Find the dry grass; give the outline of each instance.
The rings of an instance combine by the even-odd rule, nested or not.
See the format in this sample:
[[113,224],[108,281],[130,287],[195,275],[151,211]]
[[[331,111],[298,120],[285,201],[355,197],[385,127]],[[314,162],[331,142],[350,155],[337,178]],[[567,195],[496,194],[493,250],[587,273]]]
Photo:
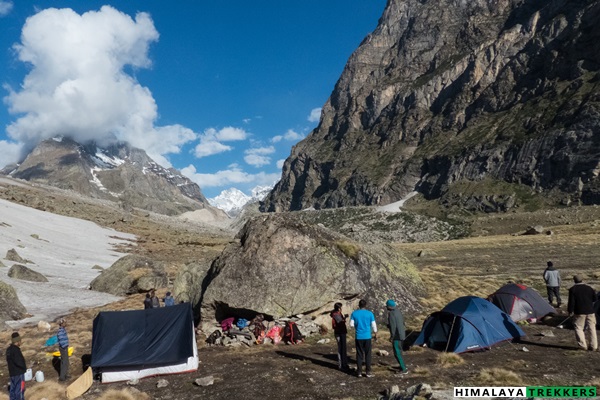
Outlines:
[[584,386],[592,386],[596,387],[597,391],[600,390],[600,378],[595,378],[585,383]]
[[148,395],[134,388],[128,388],[120,390],[111,389],[103,393],[97,400],[149,400],[150,398]]
[[411,375],[422,377],[426,377],[431,375],[431,371],[428,368],[424,367],[416,367],[409,371],[413,374]]
[[44,399],[51,400],[58,400],[67,399],[66,394],[66,386],[60,385],[59,383],[50,381],[46,381],[26,388],[26,398],[29,400],[40,400]]
[[357,259],[359,253],[361,249],[356,243],[351,242],[347,241],[340,240],[335,242],[335,244],[339,249],[341,251],[349,258],[353,259]]
[[522,379],[515,372],[499,368],[485,368],[479,373],[475,379],[477,384],[493,386],[523,386],[524,384]]
[[440,353],[436,361],[437,364],[440,365],[445,368],[451,367],[463,364],[465,363],[464,359],[459,355],[454,353]]
[[425,348],[421,346],[412,346],[406,351],[413,353],[421,353],[425,351]]

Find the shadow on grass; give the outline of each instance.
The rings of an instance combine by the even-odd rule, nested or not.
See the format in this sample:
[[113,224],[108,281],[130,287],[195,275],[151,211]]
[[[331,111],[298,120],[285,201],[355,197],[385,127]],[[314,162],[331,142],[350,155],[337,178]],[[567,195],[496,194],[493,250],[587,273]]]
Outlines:
[[[332,363],[325,360],[304,355],[298,354],[282,351],[276,351],[276,354],[289,358],[298,360],[303,361],[308,361],[316,365],[335,370],[339,372],[337,361],[337,355],[333,355],[327,354],[328,355],[321,354],[317,354],[329,359],[333,359],[336,363]],[[345,373],[351,375],[354,373],[350,370],[348,371],[340,371],[340,373]]]

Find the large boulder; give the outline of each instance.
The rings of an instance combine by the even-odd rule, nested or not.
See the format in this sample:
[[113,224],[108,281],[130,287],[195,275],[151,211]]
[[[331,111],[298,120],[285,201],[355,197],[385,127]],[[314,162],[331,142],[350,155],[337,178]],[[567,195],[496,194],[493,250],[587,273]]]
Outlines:
[[6,260],[13,261],[19,263],[30,263],[30,261],[22,258],[17,252],[15,249],[9,249],[5,257]]
[[18,298],[15,289],[10,285],[4,282],[0,281],[0,321],[14,320],[23,319],[26,315],[26,310],[25,308]]
[[206,274],[210,267],[210,262],[200,263],[191,263],[180,268],[174,280],[172,294],[177,302],[184,301],[193,304],[197,304],[200,300],[201,290],[201,286]]
[[417,311],[419,307],[418,296],[425,294],[424,287],[416,269],[409,261],[390,246],[358,243],[318,225],[307,224],[295,218],[286,218],[286,214],[266,215],[249,220],[238,234],[236,242],[231,243],[213,263],[202,284],[201,302],[198,307],[202,321],[207,322],[232,314],[245,315],[258,312],[277,318],[308,313],[336,300],[358,298],[365,298],[377,316],[382,317],[385,301],[390,298],[396,299],[404,312]]
[[25,266],[20,264],[15,264],[8,270],[8,276],[14,279],[18,279],[23,280],[35,282],[48,282],[48,279],[44,275]]
[[109,268],[105,270],[96,278],[90,284],[90,289],[119,296],[136,293],[145,292],[153,288],[167,287],[168,283],[168,277],[165,268],[165,264],[161,262],[157,262],[149,258],[137,255],[131,254],[123,257],[118,260]]

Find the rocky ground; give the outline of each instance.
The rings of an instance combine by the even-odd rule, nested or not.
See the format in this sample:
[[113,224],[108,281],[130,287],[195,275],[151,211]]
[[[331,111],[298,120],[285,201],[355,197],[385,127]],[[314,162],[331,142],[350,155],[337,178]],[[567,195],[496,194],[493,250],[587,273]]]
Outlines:
[[[332,334],[312,337],[298,346],[277,345],[234,348],[204,346],[204,336],[198,336],[200,367],[197,372],[175,376],[148,378],[133,387],[123,383],[104,385],[95,383],[84,399],[222,399],[234,397],[248,398],[261,397],[299,399],[374,399],[393,384],[405,388],[418,383],[427,383],[442,391],[458,385],[547,385],[600,384],[600,354],[576,350],[573,330],[554,327],[563,319],[564,310],[558,310],[559,315],[546,325],[525,326],[526,337],[523,343],[506,343],[485,352],[462,355],[455,359],[448,359],[440,353],[429,349],[413,348],[404,354],[411,373],[407,376],[397,376],[390,369],[395,363],[391,355],[374,355],[374,379],[358,378],[336,370],[336,349]],[[399,244],[395,245],[417,266],[428,289],[428,297],[422,300],[427,312],[435,311],[456,297],[469,294],[486,295],[508,280],[524,282],[538,289],[543,289],[540,276],[547,259],[553,259],[565,278],[574,273],[582,273],[597,289],[599,281],[600,233],[598,207],[581,207],[534,213],[521,213],[476,217],[470,223],[476,237],[444,242]],[[101,225],[136,234],[140,239],[137,246],[123,249],[168,262],[174,269],[189,262],[214,258],[234,235],[230,231],[154,216],[146,212],[125,212],[117,207],[38,187],[0,186],[0,198],[66,215],[93,220]],[[27,326],[20,331],[26,339],[23,346],[24,354],[35,370],[43,370],[47,379],[44,383],[30,382],[27,400],[64,398],[57,394],[65,387],[59,385],[50,360],[40,346],[50,334]],[[75,310],[69,317],[71,338],[77,349],[72,361],[72,374],[75,378],[81,370],[80,356],[89,352],[92,319],[99,310],[141,308],[142,295],[136,295],[101,308]],[[554,234],[529,236],[512,235],[540,223]],[[413,337],[420,328],[424,315],[407,315],[409,329]],[[383,335],[374,347],[391,353],[391,346]],[[213,377],[213,384],[205,387],[194,385],[195,379]],[[0,357],[0,383],[7,383],[6,365]],[[11,332],[0,332],[0,341],[6,345]],[[161,378],[169,384],[163,388],[156,387]],[[330,339],[330,343],[316,344],[322,338]],[[355,356],[351,345],[350,357],[353,361]]]

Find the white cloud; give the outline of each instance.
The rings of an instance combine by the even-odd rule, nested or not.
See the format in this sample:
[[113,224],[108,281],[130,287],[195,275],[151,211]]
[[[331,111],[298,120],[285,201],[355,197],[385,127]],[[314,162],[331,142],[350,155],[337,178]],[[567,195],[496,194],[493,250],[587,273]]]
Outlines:
[[282,169],[285,162],[285,159],[279,159],[281,160],[277,160],[276,165],[278,169]]
[[320,120],[322,109],[323,108],[315,108],[313,109],[312,109],[307,119],[308,119],[309,122],[319,122]]
[[0,140],[0,169],[10,164],[15,163],[19,161],[22,149],[22,144],[12,143],[4,140]]
[[13,7],[13,5],[12,1],[10,1],[0,0],[0,17],[9,14]]
[[255,167],[259,167],[267,165],[271,163],[270,157],[254,154],[249,154],[244,156],[244,160],[246,163]]
[[147,53],[150,44],[157,41],[159,36],[149,15],[142,12],[133,18],[109,6],[104,6],[98,11],[90,11],[80,15],[70,9],[46,9],[28,18],[22,30],[21,43],[14,46],[19,60],[32,66],[19,88],[15,90],[5,86],[9,93],[4,99],[11,113],[20,116],[7,127],[7,132],[12,139],[30,149],[42,140],[59,135],[68,136],[79,142],[94,140],[101,145],[112,143],[117,139],[126,141],[147,151],[149,155],[165,166],[169,166],[164,155],[179,152],[183,144],[195,139],[198,135],[189,129],[179,125],[155,126],[158,114],[156,103],[149,89],[139,84],[135,78],[125,72],[126,68],[147,68],[152,65]]
[[245,150],[245,154],[244,159],[246,163],[255,167],[259,167],[270,164],[271,160],[267,155],[271,154],[275,152],[275,148],[272,146],[265,147],[253,148]]
[[191,164],[187,167],[181,169],[182,174],[186,176],[197,184],[202,188],[211,187],[225,187],[236,184],[272,185],[280,178],[280,174],[260,172],[256,174],[250,174],[233,165],[226,170],[217,171],[215,174],[209,174],[197,173],[196,168]]
[[194,154],[198,159],[204,157],[221,153],[227,151],[234,149],[231,146],[225,145],[219,142],[213,141],[202,141],[195,147]]
[[218,131],[213,128],[207,128],[201,136],[200,134],[200,143],[195,147],[194,154],[197,158],[200,158],[221,153],[223,152],[233,150],[232,146],[222,144],[221,142],[245,140],[249,135],[245,130],[238,128],[230,127],[226,127]]
[[298,133],[293,130],[289,129],[285,134],[281,135],[274,136],[271,140],[273,143],[277,143],[283,141],[281,140],[292,141],[296,141],[300,140],[304,138],[304,135]]

